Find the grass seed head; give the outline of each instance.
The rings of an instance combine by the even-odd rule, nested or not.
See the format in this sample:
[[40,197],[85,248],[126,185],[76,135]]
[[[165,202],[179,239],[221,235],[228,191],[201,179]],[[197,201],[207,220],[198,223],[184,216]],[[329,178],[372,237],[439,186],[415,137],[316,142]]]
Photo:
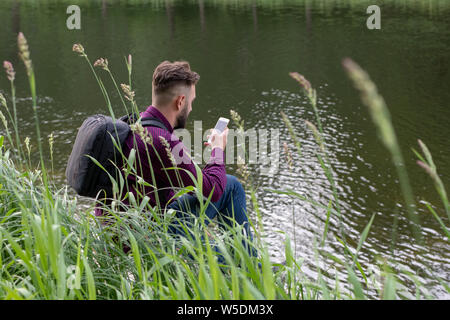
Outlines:
[[132,56],[130,53],[128,56],[127,66],[129,67],[130,71],[132,67]]
[[174,157],[171,151],[170,146],[168,142],[163,136],[159,136],[159,138],[166,151],[167,155],[173,166],[176,166],[176,162]]
[[7,105],[6,100],[2,93],[0,93],[0,104],[6,108],[7,108]]
[[283,142],[283,146],[286,157],[287,162],[289,170],[292,170],[293,166],[293,159],[292,154],[289,148],[289,147],[286,142]]
[[94,63],[94,67],[99,67],[103,69],[104,70],[109,71],[108,64],[108,60],[103,58],[101,58],[97,59]]
[[300,84],[300,85],[305,91],[309,98],[309,99],[314,100],[315,100],[315,92],[312,88],[311,83],[302,75],[297,72],[290,72],[289,75]]
[[8,124],[6,118],[2,112],[0,110],[0,118],[6,130],[7,128],[8,130]]
[[33,70],[32,65],[32,60],[31,62],[29,47],[26,39],[22,32],[19,32],[17,41],[18,45],[19,52],[19,56],[24,63],[27,71],[28,76],[30,76],[31,75]]
[[135,92],[133,91],[131,91],[131,87],[130,86],[125,84],[121,84],[121,87],[123,91],[125,94],[125,98],[130,101],[133,102],[134,100]]
[[134,123],[136,124],[131,124],[130,127],[133,132],[138,134],[144,142],[148,144],[152,144],[153,143],[153,139],[151,135],[148,132],[142,125],[141,123]]
[[84,54],[85,56],[84,47],[80,44],[74,44],[72,49],[74,53],[75,52],[78,53],[83,56]]
[[310,82],[302,75],[297,72],[290,72],[289,75],[301,85],[301,87],[307,91],[310,91],[312,88]]
[[53,153],[54,137],[54,135],[52,131],[50,135],[49,134],[49,138],[48,140],[50,148],[50,152]]
[[3,68],[4,66],[7,76],[8,80],[12,82],[15,78],[15,72],[12,63],[8,61],[4,61],[3,64]]

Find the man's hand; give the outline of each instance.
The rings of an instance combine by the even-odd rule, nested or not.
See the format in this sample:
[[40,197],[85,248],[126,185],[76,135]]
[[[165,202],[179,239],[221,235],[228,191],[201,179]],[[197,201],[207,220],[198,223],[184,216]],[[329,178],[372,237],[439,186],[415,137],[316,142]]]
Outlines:
[[214,129],[212,130],[211,134],[207,136],[208,140],[211,136],[211,143],[206,142],[203,144],[207,145],[211,145],[212,150],[213,149],[217,147],[223,149],[221,150],[225,150],[225,147],[227,143],[228,129],[229,128],[225,128],[225,130],[221,133],[218,131]]

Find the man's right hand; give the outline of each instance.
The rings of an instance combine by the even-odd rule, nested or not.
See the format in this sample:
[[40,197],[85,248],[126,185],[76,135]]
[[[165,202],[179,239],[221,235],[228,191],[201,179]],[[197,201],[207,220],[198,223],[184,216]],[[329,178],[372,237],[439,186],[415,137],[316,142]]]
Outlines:
[[222,133],[214,129],[212,130],[211,134],[207,136],[209,140],[210,136],[211,138],[211,143],[205,142],[205,145],[211,145],[212,150],[217,147],[223,149],[221,150],[225,150],[225,147],[227,143],[228,130],[230,129],[226,128],[225,129]]

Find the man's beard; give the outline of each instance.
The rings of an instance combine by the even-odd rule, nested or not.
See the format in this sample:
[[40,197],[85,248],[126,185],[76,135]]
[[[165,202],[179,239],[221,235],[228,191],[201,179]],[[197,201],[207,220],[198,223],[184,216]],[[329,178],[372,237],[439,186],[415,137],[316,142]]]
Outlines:
[[186,103],[180,114],[177,116],[175,125],[174,130],[179,129],[183,129],[185,128],[188,116],[188,107],[187,103]]

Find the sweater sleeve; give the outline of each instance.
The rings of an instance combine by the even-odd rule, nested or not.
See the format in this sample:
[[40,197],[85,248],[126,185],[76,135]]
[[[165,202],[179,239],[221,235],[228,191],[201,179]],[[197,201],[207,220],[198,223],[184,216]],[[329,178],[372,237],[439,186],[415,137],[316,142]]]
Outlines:
[[220,148],[214,148],[211,153],[211,156],[209,161],[202,171],[203,175],[203,193],[207,198],[214,187],[214,191],[212,196],[211,201],[214,202],[218,201],[222,195],[225,189],[227,180],[226,177],[225,161],[224,163],[225,156],[224,151]]
[[[166,141],[169,142],[172,158],[167,152],[164,145],[158,141],[154,144],[158,150],[165,168],[175,167],[174,161],[177,169],[173,170],[166,170],[165,179],[169,178],[169,185],[172,187],[180,187],[193,186],[194,182],[188,172],[189,172],[197,179],[197,173],[194,163],[182,141],[176,138],[166,136]],[[226,186],[226,172],[224,160],[225,158],[223,149],[218,148],[214,148],[211,153],[211,157],[202,171],[202,192],[204,197],[209,197],[212,191],[211,201],[216,202],[221,198]]]

